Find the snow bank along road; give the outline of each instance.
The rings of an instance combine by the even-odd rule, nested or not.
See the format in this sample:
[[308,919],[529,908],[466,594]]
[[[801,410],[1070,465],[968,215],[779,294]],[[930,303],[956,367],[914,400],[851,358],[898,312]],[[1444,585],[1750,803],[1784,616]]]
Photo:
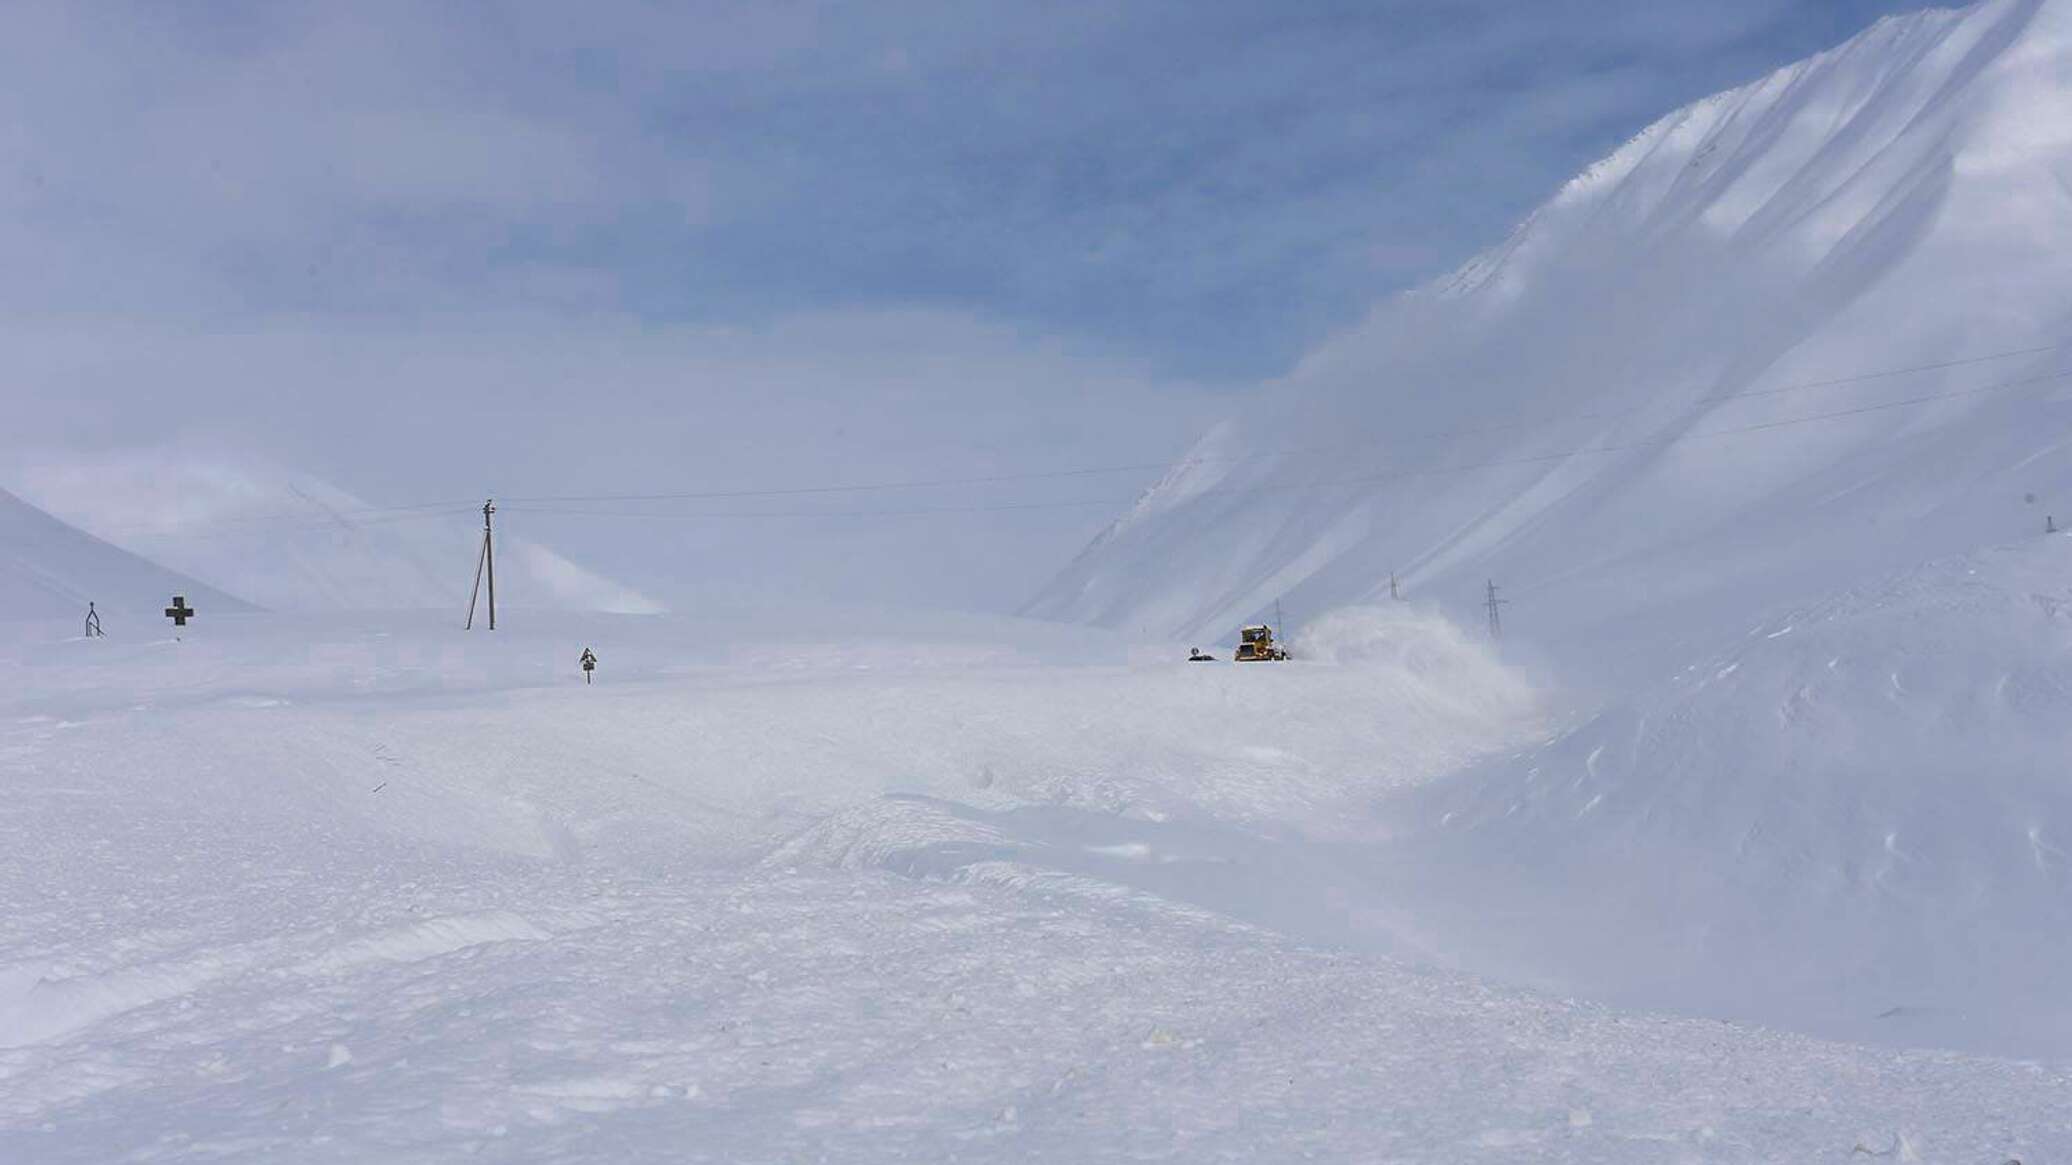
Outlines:
[[[1401,614],[1342,618],[1309,647],[1324,660],[1272,669],[1087,661],[1082,634],[1005,626],[924,645],[775,635],[712,646],[708,628],[667,619],[511,621],[495,638],[376,615],[307,627],[260,615],[204,621],[182,641],[58,641],[40,628],[16,628],[0,727],[0,1161],[863,1160],[1849,1160],[1856,1146],[1899,1159],[1999,1162],[2072,1156],[2072,1077],[2048,1064],[1854,1046],[1723,1022],[1620,1011],[1501,987],[1431,965],[1446,954],[1387,880],[1341,879],[1334,854],[1388,848],[1388,797],[1548,735],[1531,688],[1438,621]],[[573,660],[586,642],[603,658],[598,686],[582,687]]]

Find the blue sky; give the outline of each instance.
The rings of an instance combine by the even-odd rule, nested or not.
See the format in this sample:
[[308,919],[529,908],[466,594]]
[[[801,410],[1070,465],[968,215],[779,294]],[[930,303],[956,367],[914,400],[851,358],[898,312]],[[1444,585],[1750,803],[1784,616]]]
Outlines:
[[[8,315],[5,378],[20,401],[10,459],[172,444],[226,457],[267,455],[385,503],[484,489],[561,493],[577,483],[639,488],[1159,459],[1182,448],[1206,420],[1391,292],[1441,273],[1493,242],[1570,175],[1666,111],[1837,42],[1902,4],[1872,0],[1455,0],[1366,3],[784,4],[13,6],[0,19],[11,116],[0,124],[0,308]],[[967,604],[1058,558],[1108,515],[1088,513],[997,536],[1008,566],[956,584]],[[719,422],[754,448],[685,464],[681,442]],[[453,450],[451,431],[498,415],[499,456]],[[597,534],[574,532],[611,566],[645,571]],[[576,475],[568,450],[611,451]]]
[[[1117,349],[1194,380],[1249,382],[1276,372],[1379,295],[1440,272],[1496,239],[1568,175],[1665,111],[1833,43],[1899,5],[1886,0],[1561,0],[1377,3],[531,5],[147,7],[17,17],[10,73],[36,79],[20,99],[30,141],[13,168],[31,214],[58,229],[181,230],[187,253],[168,257],[205,276],[228,310],[417,313],[457,297],[507,308],[565,304],[659,321],[740,321],[851,307],[945,307]],[[135,309],[158,309],[148,284]]]

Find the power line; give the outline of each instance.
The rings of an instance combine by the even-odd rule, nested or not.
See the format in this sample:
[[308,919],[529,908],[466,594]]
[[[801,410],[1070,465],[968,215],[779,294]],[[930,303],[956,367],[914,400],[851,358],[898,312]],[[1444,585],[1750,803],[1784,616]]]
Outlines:
[[1688,442],[1751,434],[1920,405],[2040,385],[2072,378],[2072,369],[2064,369],[2048,374],[1973,388],[1854,407],[1836,411],[1725,429],[1486,462],[1473,465],[1402,471],[1345,480],[1331,484],[1364,484],[1384,480],[1561,461],[1576,456],[1605,454],[1671,446]]
[[88,528],[89,532],[101,537],[163,537],[189,539],[238,537],[250,532],[245,527],[286,525],[289,530],[302,529],[316,530],[353,529],[400,522],[449,518],[479,511],[479,507],[466,504],[437,503],[438,508],[428,505],[389,508],[371,507],[356,510],[328,511],[321,515],[306,513],[211,519],[205,525],[216,532],[197,532],[189,528],[161,523],[142,525]]
[[[1080,468],[878,482],[627,494],[514,496],[505,499],[522,513],[596,517],[756,518],[918,516],[937,514],[1009,512],[1129,504],[1137,498],[1104,497],[1069,501],[909,507],[887,509],[711,512],[675,515],[646,512],[546,508],[563,505],[823,496],[1062,480],[1179,469],[1202,464],[1249,461],[1349,448],[1349,442]],[[1403,471],[1306,485],[1248,487],[1242,491],[1209,489],[1201,493],[1256,492],[1309,489],[1546,462],[1761,431],[2002,390],[2060,379],[2072,373],[2063,371],[2039,377],[1719,431],[1472,464]],[[212,528],[285,525],[292,529],[355,528],[391,522],[446,519],[480,510],[470,501],[443,501],[215,519],[206,524]],[[1703,405],[1801,392],[2055,352],[2072,345],[2067,341],[1980,355],[1697,398],[1690,404]],[[1455,428],[1421,434],[1423,440],[1633,415],[1664,404],[1658,400],[1628,407]],[[200,533],[157,524],[100,529],[102,536],[217,538],[235,536],[235,532]]]
[[514,511],[536,516],[681,520],[787,518],[860,518],[1008,512],[1122,505],[1135,500],[1104,497],[1078,500],[970,506],[915,507],[894,509],[713,511],[674,513],[620,510],[590,510],[518,509]]
[[[1249,460],[1346,448],[1348,443],[1280,448],[1268,451],[1044,471],[792,487],[719,489],[673,492],[507,497],[507,504],[532,505],[749,499],[895,491],[1066,479],[1165,470],[1196,464]],[[1932,371],[1937,371],[2059,351],[2072,343],[2068,341],[1963,358],[1702,397],[1691,403],[1702,405],[1821,389]],[[1463,427],[1420,434],[1421,438],[1432,439],[1514,429],[1577,420],[1604,419],[1635,414],[1660,405],[1658,400],[1628,407]]]
[[892,491],[1059,479],[1158,470],[1175,465],[1174,461],[1080,468],[1075,469],[889,482],[777,488],[718,490],[667,493],[539,497],[511,497],[508,501],[522,505],[693,500],[733,500],[762,497],[780,497]]
[[[1466,464],[1407,469],[1320,482],[1207,488],[1189,497],[1308,491],[1563,461],[1577,457],[1664,448],[1692,442],[1741,436],[2062,381],[2072,377],[2072,368],[2043,375],[1976,387],[1731,428]],[[685,520],[723,519],[888,517],[994,513],[1125,505],[1141,500],[1142,494],[1132,498],[1106,497],[1062,501],[847,510],[743,511],[710,511],[694,513],[662,513],[643,511],[531,509],[522,512],[540,515]]]

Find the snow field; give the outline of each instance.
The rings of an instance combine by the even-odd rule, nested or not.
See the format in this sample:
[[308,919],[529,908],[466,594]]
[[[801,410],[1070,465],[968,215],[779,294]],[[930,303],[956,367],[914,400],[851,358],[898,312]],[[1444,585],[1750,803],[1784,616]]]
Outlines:
[[[304,627],[266,615],[199,628],[182,643],[22,644],[40,679],[0,707],[0,902],[0,1160],[662,1160],[1459,1159],[1717,1160],[1846,1159],[1854,1144],[1941,1159],[2043,1158],[2072,1149],[2064,1073],[2037,1065],[1836,1045],[1754,1028],[1630,1013],[1518,992],[1373,953],[1421,954],[1413,899],[1376,894],[1366,859],[1398,827],[1389,798],[1547,732],[1533,689],[1459,634],[1412,611],[1348,614],[1305,640],[1325,661],[1282,667],[1077,663],[1089,646],[1016,629],[933,651],[867,638],[834,652],[816,634],[732,643],[714,663],[699,628],[667,620],[579,621],[403,649],[436,633],[403,619]],[[584,689],[564,639],[597,647],[604,682]]]

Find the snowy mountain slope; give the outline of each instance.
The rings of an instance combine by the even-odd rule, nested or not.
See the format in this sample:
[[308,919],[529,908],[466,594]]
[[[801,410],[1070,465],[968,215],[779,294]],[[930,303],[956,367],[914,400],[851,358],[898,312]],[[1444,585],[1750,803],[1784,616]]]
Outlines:
[[250,610],[249,605],[196,581],[102,541],[64,523],[10,493],[0,489],[0,620],[56,620],[81,626],[89,602],[95,603],[109,631],[161,626],[160,611],[177,592],[213,611]]
[[[1741,1015],[1852,1035],[2053,1051],[2072,1046],[2064,973],[2072,958],[2072,540],[2060,535],[1931,564],[1763,619],[1728,646],[1537,748],[1431,789],[1415,816],[1434,832],[1418,848],[1445,908],[1429,909],[1442,945],[1478,967],[1533,968],[1535,980],[1638,1002]],[[1470,916],[1476,924],[1449,928],[1441,920]]]
[[1993,0],[1969,9],[1890,18],[1839,48],[1668,116],[1564,188],[1505,244],[1444,281],[1381,306],[1363,325],[1317,352],[1254,409],[1219,428],[1030,603],[1027,613],[1194,638],[1221,636],[1285,598],[1291,612],[1313,612],[1384,594],[1392,570],[1411,594],[1466,611],[1492,577],[1508,591],[1514,630],[1594,660],[1611,634],[1658,644],[1667,631],[1727,627],[1778,601],[1821,592],[1850,578],[2008,539],[2072,513],[2072,269],[2060,260],[2072,247],[2072,0]]
[[[143,456],[72,460],[30,469],[22,488],[43,506],[103,538],[218,584],[276,611],[463,609],[467,603],[480,536],[480,501],[396,511],[382,509],[305,474],[193,459]],[[500,536],[497,580],[500,604],[620,613],[652,613],[661,607],[630,589],[593,573],[526,537]]]
[[[1288,669],[1078,664],[1099,637],[1018,627],[869,670],[795,640],[733,644],[744,664],[711,659],[702,621],[543,616],[471,638],[430,617],[233,617],[179,644],[18,644],[4,663],[35,652],[49,682],[0,690],[0,1033],[0,1158],[11,1160],[621,1160],[1586,1159],[1596,1161],[1849,1159],[1855,1146],[1897,1158],[2049,1160],[2072,1151],[2062,1067],[1844,1046],[1751,1027],[1607,1010],[1279,935],[1219,909],[1044,872],[1065,851],[1146,871],[1223,869],[1226,888],[1261,881],[1259,869],[1165,848],[1189,824],[1291,845],[1385,790],[1430,779],[1538,731],[1537,711],[1498,664],[1458,633],[1391,611],[1387,627],[1355,619]],[[1040,846],[1014,823],[1070,812],[1110,833]],[[571,644],[594,643],[606,669],[594,687],[576,680]],[[1006,858],[975,853],[970,821],[990,814]],[[838,831],[859,842],[842,862],[820,844]]]

